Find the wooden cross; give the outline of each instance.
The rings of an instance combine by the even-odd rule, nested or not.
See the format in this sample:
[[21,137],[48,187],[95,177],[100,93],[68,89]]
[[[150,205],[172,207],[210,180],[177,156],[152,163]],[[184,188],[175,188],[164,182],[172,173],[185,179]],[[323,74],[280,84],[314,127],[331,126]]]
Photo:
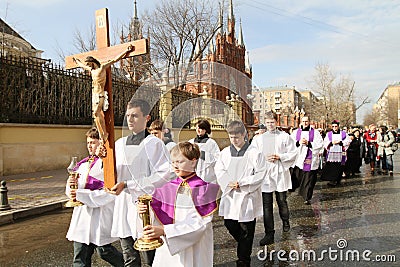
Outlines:
[[[91,56],[101,62],[101,63],[116,57],[124,51],[126,51],[129,45],[133,47],[132,51],[123,58],[131,57],[148,53],[148,43],[147,39],[142,39],[134,41],[113,46],[110,47],[109,29],[108,10],[109,9],[105,8],[96,11],[95,15],[96,17],[96,42],[97,50],[87,52],[66,57],[65,61],[66,63],[66,69],[77,68],[78,66],[73,59],[74,58],[78,59],[83,63],[87,56]],[[109,135],[105,145],[107,152],[107,156],[103,158],[104,174],[104,185],[106,188],[110,188],[116,183],[117,179],[115,163],[114,122],[112,91],[111,71],[111,67],[108,67],[106,71],[106,78],[105,91],[108,92],[109,102],[108,110],[104,112],[106,129]]]

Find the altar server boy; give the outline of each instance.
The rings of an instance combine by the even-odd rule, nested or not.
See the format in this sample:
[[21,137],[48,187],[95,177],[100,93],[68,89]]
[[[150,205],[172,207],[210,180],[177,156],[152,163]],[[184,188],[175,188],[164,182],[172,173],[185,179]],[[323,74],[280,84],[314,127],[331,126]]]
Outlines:
[[[99,137],[99,133],[96,128],[92,128],[86,133],[89,156],[80,161],[76,166],[74,170],[78,172],[80,178],[69,177],[66,188],[66,194],[73,199],[82,202],[83,206],[74,207],[69,229],[67,233],[67,239],[74,242],[74,250],[73,267],[91,266],[91,258],[95,249],[102,259],[114,266],[124,266],[123,256],[111,243],[119,239],[111,237],[111,230],[115,196],[107,193],[103,189],[104,180],[102,160],[95,155],[96,150],[100,143]],[[78,189],[70,189],[70,185],[78,185]]]
[[164,184],[171,179],[169,156],[169,152],[162,141],[158,138],[150,134],[146,129],[147,123],[150,119],[150,114],[151,108],[148,102],[143,99],[134,98],[127,104],[126,117],[127,125],[131,134],[117,140],[115,144],[117,177],[117,183],[111,189],[110,193],[117,195],[115,202],[114,218],[111,232],[112,236],[119,237],[125,262],[125,266],[151,266],[154,256],[153,251],[144,251],[140,253],[133,246],[135,241],[142,229],[142,223],[139,219],[135,204],[137,197],[144,194],[153,192],[154,187],[158,187]]
[[291,177],[289,169],[294,163],[297,155],[296,145],[294,139],[290,135],[283,131],[277,129],[277,125],[278,117],[276,113],[269,111],[265,115],[265,123],[267,131],[255,139],[252,143],[257,149],[263,153],[267,164],[266,176],[262,188],[263,210],[264,226],[265,236],[260,241],[260,246],[269,245],[274,243],[274,234],[275,234],[273,210],[273,193],[275,192],[276,201],[278,205],[278,211],[283,225],[282,229],[284,233],[290,231],[289,214],[289,209],[287,201],[287,191],[292,188]]
[[[196,266],[200,267],[213,265],[213,243],[212,214],[217,208],[216,198],[219,191],[219,185],[206,182],[201,178],[197,176],[195,171],[198,160],[200,156],[200,151],[198,146],[189,142],[183,142],[172,148],[171,153],[172,165],[177,178],[171,181],[162,187],[155,190],[151,204],[151,207],[156,219],[153,224],[145,227],[143,233],[145,238],[152,239],[161,237],[164,241],[164,245],[156,250],[153,266],[170,266],[179,267]],[[139,213],[143,213],[147,210],[145,205],[138,205],[138,209]]]
[[237,257],[236,266],[250,266],[251,254],[256,222],[256,218],[262,216],[262,196],[261,187],[266,171],[266,162],[262,153],[254,147],[250,146],[248,141],[246,141],[246,129],[242,122],[238,121],[232,121],[226,129],[228,133],[231,145],[223,149],[219,158],[215,166],[215,170],[218,183],[221,187],[222,195],[219,210],[219,215],[224,217],[224,224],[237,243]]

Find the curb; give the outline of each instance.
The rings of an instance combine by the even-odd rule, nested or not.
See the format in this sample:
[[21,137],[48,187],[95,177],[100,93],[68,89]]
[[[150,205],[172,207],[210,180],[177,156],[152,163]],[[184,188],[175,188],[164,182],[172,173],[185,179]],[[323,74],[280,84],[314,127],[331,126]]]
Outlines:
[[5,212],[2,214],[0,214],[0,226],[2,225],[14,223],[19,220],[37,215],[40,215],[47,212],[65,208],[64,206],[67,201],[68,200],[63,200],[55,202],[41,205],[17,210],[12,210]]

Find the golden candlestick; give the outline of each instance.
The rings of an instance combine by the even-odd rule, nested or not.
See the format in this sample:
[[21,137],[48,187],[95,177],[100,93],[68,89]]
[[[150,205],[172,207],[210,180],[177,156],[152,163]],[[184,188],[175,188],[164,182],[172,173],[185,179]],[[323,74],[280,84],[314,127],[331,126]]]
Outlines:
[[[163,242],[161,238],[152,239],[148,239],[141,237],[134,243],[134,247],[136,250],[143,251],[153,250],[163,245]],[[143,227],[148,226],[146,225],[151,225],[150,216],[150,203],[152,200],[152,196],[150,195],[143,195],[139,197],[138,196],[138,201],[146,205],[147,208],[145,213],[139,215],[142,219],[143,223]]]
[[[69,176],[75,179],[75,180],[79,178],[79,174],[74,169],[77,163],[77,157],[72,157],[70,164],[67,168],[67,170],[69,174]],[[81,206],[84,204],[81,202],[76,200],[70,199],[65,203],[65,207],[74,207]],[[77,184],[75,184],[70,186],[71,189],[78,189],[78,188]]]

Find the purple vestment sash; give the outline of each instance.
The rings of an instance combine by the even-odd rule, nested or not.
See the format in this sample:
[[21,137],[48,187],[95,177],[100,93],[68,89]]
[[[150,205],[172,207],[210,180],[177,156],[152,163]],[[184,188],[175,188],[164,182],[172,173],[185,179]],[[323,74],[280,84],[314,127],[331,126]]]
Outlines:
[[[178,190],[180,186],[184,186],[185,181],[179,177],[169,182],[160,188],[155,189],[152,199],[151,204],[150,204],[157,218],[163,225],[172,224],[174,223],[175,207]],[[186,180],[186,182],[190,189],[193,202],[198,213],[202,216],[206,216],[212,214],[217,208],[217,204],[216,200],[219,189],[218,184],[209,183],[204,181],[196,175]]]
[[[345,165],[346,159],[345,147],[343,145],[342,148],[342,154],[341,165]],[[332,142],[332,139],[333,131],[329,131],[331,132],[328,132],[328,137],[330,142]],[[346,137],[346,132],[342,131],[341,132],[341,136],[342,142]],[[329,152],[328,150],[327,157]]]
[[[88,171],[88,175],[86,178],[85,189],[96,190],[103,188],[104,184],[104,182],[89,175],[90,171],[90,170],[95,164],[99,158],[98,157],[94,157],[94,160],[89,164]],[[74,171],[77,171],[80,165],[84,163],[88,162],[91,157],[87,157],[76,163],[78,164],[74,167]]]
[[[312,158],[312,151],[309,146],[307,152],[303,165],[303,171],[309,172],[310,170],[311,172]],[[313,142],[314,136],[314,129],[310,127],[309,134],[309,138],[308,140],[310,143]],[[296,141],[300,142],[302,130],[301,128],[297,130],[296,137]]]

